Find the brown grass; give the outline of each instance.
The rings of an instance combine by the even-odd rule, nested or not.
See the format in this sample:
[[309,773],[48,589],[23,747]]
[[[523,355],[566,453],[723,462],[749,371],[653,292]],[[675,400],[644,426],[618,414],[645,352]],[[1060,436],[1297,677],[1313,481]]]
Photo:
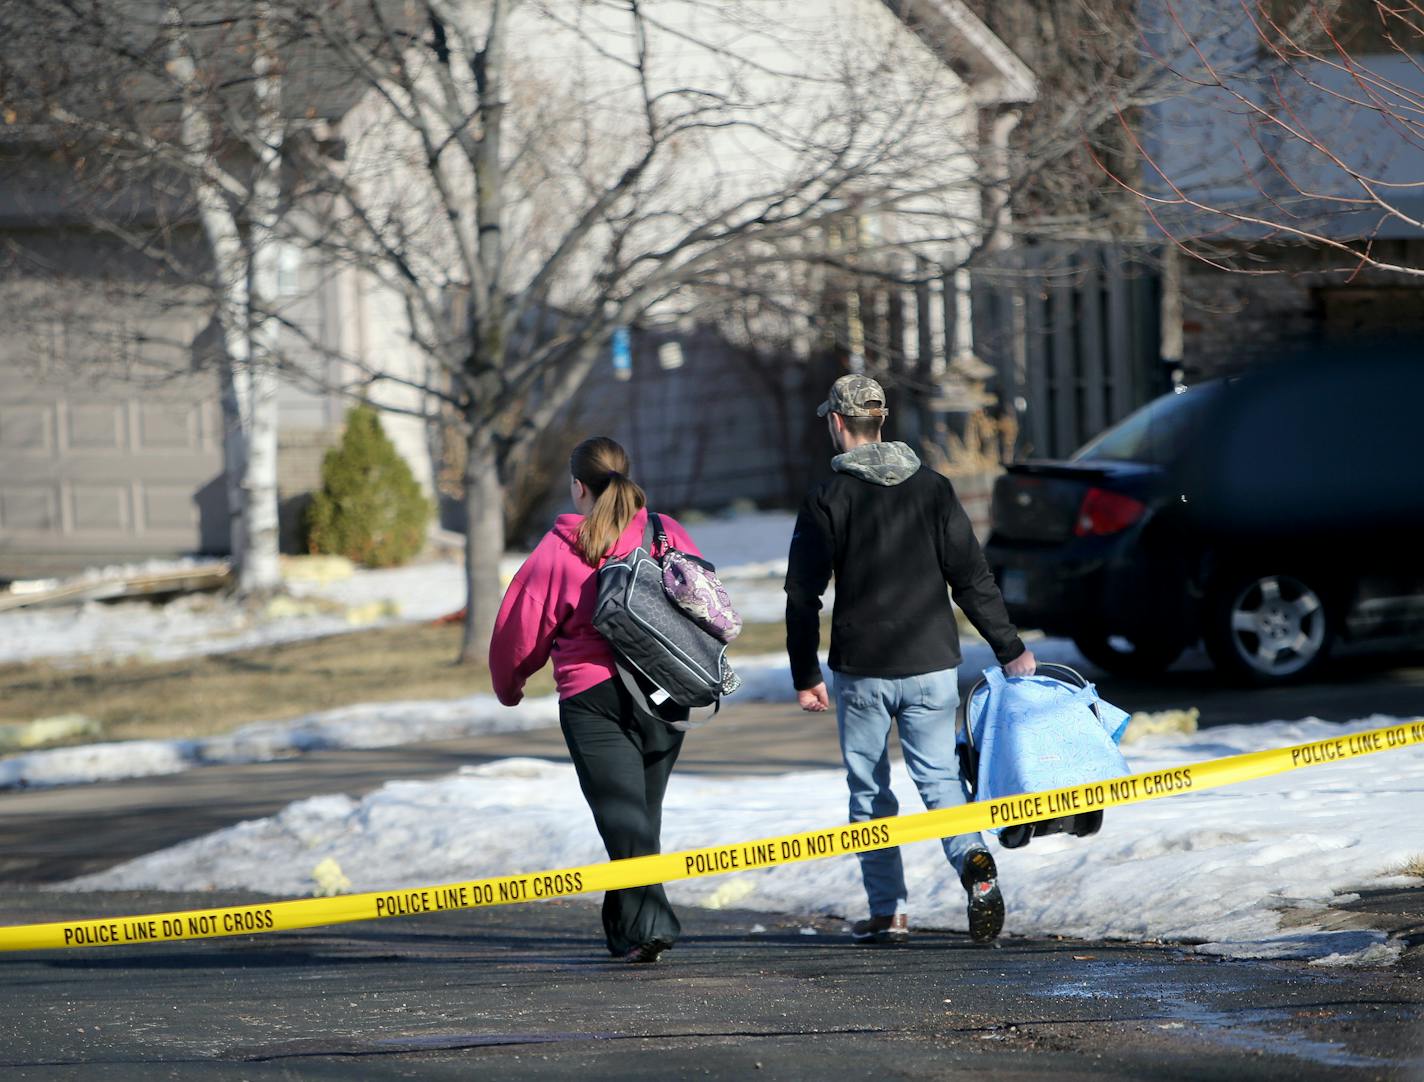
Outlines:
[[[461,630],[455,626],[404,625],[176,662],[155,663],[138,661],[94,664],[79,668],[62,668],[44,663],[0,666],[0,724],[77,712],[100,723],[104,739],[193,738],[220,734],[250,722],[289,719],[315,711],[361,702],[456,698],[491,689],[486,667],[455,665]],[[784,651],[784,627],[781,623],[747,624],[731,656]],[[548,666],[527,686],[528,695],[549,694],[555,689]]]
[[1424,878],[1424,853],[1414,857],[1396,872],[1401,875]]
[[[460,628],[412,625],[349,634],[175,662],[151,663],[137,661],[94,665],[76,669],[41,664],[0,667],[0,721],[25,721],[58,714],[81,713],[99,722],[107,739],[198,737],[224,732],[251,721],[287,719],[314,711],[357,702],[459,697],[490,688],[485,667],[461,667],[453,663],[459,647]],[[553,682],[545,675],[530,687],[533,694],[550,691]]]
[[978,410],[968,416],[965,435],[948,434],[939,442],[928,442],[925,447],[926,462],[934,470],[951,478],[982,473],[997,473],[1002,470],[1004,462],[1011,460],[1018,433],[1017,421],[1012,415],[997,420],[984,410]]

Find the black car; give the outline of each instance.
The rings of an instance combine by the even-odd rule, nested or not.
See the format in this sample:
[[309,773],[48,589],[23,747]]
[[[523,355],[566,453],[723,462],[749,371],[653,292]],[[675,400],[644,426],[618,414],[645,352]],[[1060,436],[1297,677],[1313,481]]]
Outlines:
[[1146,673],[1163,669],[1200,639],[1218,668],[1253,683],[1273,683],[1300,677],[1320,665],[1336,642],[1390,641],[1390,646],[1424,646],[1424,359],[1379,352],[1342,359],[1287,359],[1245,376],[1208,382],[1158,398],[1088,443],[1066,461],[1029,461],[1012,465],[995,485],[986,555],[1017,624],[1072,638],[1088,659],[1110,671]]

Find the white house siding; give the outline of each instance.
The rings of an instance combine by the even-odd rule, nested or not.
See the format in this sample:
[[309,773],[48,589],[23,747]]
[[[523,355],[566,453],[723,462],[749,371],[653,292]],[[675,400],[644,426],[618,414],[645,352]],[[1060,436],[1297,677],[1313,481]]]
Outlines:
[[[298,250],[279,296],[282,318],[301,330],[284,329],[279,338],[286,370],[279,389],[280,442],[279,486],[284,503],[319,486],[321,461],[327,449],[339,442],[346,413],[361,396],[380,406],[419,411],[422,395],[407,388],[386,384],[363,388],[359,369],[338,358],[354,358],[369,366],[389,355],[397,358],[393,366],[406,376],[404,320],[400,313],[388,310],[389,294],[370,298],[359,288],[360,276],[348,268],[336,268]],[[382,425],[427,493],[433,490],[433,472],[424,420],[390,411],[382,416]],[[289,542],[294,535],[289,522],[283,531]],[[400,337],[401,345],[393,348],[391,338]]]
[[[1330,63],[1301,61],[1285,72],[1271,67],[1250,14],[1237,0],[1203,0],[1191,5],[1150,0],[1142,7],[1143,28],[1156,56],[1180,59],[1185,73],[1175,94],[1143,113],[1142,143],[1169,183],[1164,183],[1155,169],[1145,169],[1144,183],[1152,194],[1171,200],[1178,190],[1203,203],[1335,238],[1418,236],[1419,229],[1369,203],[1362,187],[1336,161],[1370,179],[1379,195],[1417,221],[1424,212],[1424,196],[1417,187],[1424,174],[1424,149],[1390,113],[1408,118],[1424,88],[1424,54],[1360,51],[1349,56],[1356,73],[1327,45],[1323,50]],[[1221,239],[1256,240],[1272,231],[1246,222],[1233,223],[1189,208],[1166,206],[1156,211],[1175,232]],[[1208,62],[1229,89],[1212,85],[1212,78],[1192,79],[1194,67]],[[1348,16],[1376,20],[1377,12],[1352,5]],[[1359,200],[1356,214],[1340,200]],[[1412,43],[1408,36],[1396,38],[1405,49]],[[1297,239],[1281,231],[1272,240]],[[1263,119],[1277,114],[1283,125]]]
[[[391,290],[374,287],[371,280],[351,272],[341,282],[342,299],[354,305],[345,323],[343,347],[348,355],[359,359],[367,369],[380,369],[416,384],[427,383],[430,360],[411,343],[403,305]],[[433,435],[431,424],[421,417],[434,401],[408,385],[385,381],[372,385],[363,392],[372,404],[386,409],[381,418],[383,428],[427,494],[433,494],[435,469],[431,447]],[[360,377],[359,370],[347,369],[347,383]]]
[[[891,160],[907,163],[903,173],[886,166],[879,179],[918,191],[898,215],[872,215],[864,225],[888,246],[918,245],[936,259],[958,259],[981,233],[980,190],[974,179],[981,107],[1032,97],[1032,78],[1007,49],[953,0],[922,0],[915,12],[931,25],[951,12],[961,19],[930,26],[921,37],[879,0],[654,0],[643,7],[656,22],[648,37],[650,94],[690,87],[753,103],[739,114],[746,125],[688,135],[686,155],[664,166],[659,185],[638,208],[653,217],[633,248],[652,248],[721,208],[730,209],[757,193],[784,190],[806,167],[790,146],[822,130],[832,142],[852,105],[864,111],[862,147],[895,131]],[[506,222],[508,287],[516,292],[548,257],[587,198],[572,152],[585,124],[599,135],[593,172],[602,179],[616,174],[639,144],[642,92],[628,65],[636,50],[626,22],[609,9],[567,0],[551,19],[538,4],[515,7],[509,30],[510,109],[505,147],[541,158],[532,197],[512,200]],[[747,381],[732,424],[745,430],[734,441],[746,468],[722,459],[722,476],[714,478],[693,451],[695,426],[674,439],[672,418],[701,412],[707,373],[718,364],[736,368],[726,346],[721,361],[700,354],[685,372],[638,377],[635,386],[594,382],[572,414],[606,415],[642,392],[669,396],[650,435],[649,422],[625,421],[630,438],[659,447],[642,468],[666,472],[669,499],[717,504],[739,496],[768,500],[789,487],[777,477],[786,444],[801,441],[797,421],[790,437],[776,429],[768,402],[753,406],[760,393]],[[423,154],[403,126],[391,121],[379,96],[369,95],[341,120],[348,178],[424,280],[435,280],[455,266],[442,218],[423,171]],[[411,339],[407,311],[395,288],[372,272],[362,276],[348,344],[364,362],[404,379],[425,380],[430,362]],[[571,263],[551,295],[553,304],[574,311],[595,303],[591,273],[604,254],[596,237],[584,257]],[[424,425],[388,416],[386,427],[411,462],[429,463]],[[448,187],[473,196],[473,183],[459,154],[446,154]],[[675,296],[650,314],[650,325],[675,317],[687,300]],[[418,395],[386,385],[376,399],[417,407]],[[938,31],[955,39],[940,53],[925,44]],[[957,323],[970,326],[965,290]],[[973,55],[971,63],[950,65],[950,55]],[[936,305],[934,331],[942,332],[942,306]],[[798,384],[805,366],[797,366],[786,378]],[[690,478],[674,497],[672,478]],[[972,73],[969,86],[955,68]],[[966,25],[979,36],[966,42]]]
[[[655,21],[648,35],[650,95],[686,89],[749,104],[729,112],[741,123],[684,135],[685,154],[663,162],[655,187],[641,193],[639,211],[649,221],[628,244],[629,250],[652,250],[722,209],[734,220],[748,199],[789,189],[809,169],[802,146],[845,139],[846,115],[860,111],[860,131],[851,144],[863,151],[894,133],[873,182],[916,192],[897,219],[874,223],[888,243],[932,242],[935,256],[963,250],[979,231],[979,190],[974,183],[978,106],[962,78],[878,0],[652,0],[644,8]],[[515,6],[508,29],[512,110],[506,115],[506,149],[538,164],[519,166],[510,184],[526,186],[506,209],[506,281],[514,292],[545,262],[589,197],[577,162],[585,129],[598,135],[589,154],[595,184],[617,174],[640,148],[642,91],[629,69],[636,50],[625,19],[609,9],[568,0],[549,16],[540,5]],[[443,213],[429,187],[419,146],[403,124],[392,122],[380,97],[372,93],[342,118],[347,177],[376,220],[390,223],[385,236],[425,280],[437,280],[455,266]],[[571,262],[550,297],[554,305],[576,311],[596,302],[592,271],[601,262],[603,238],[593,237],[582,259]],[[385,321],[406,322],[402,304],[373,299],[392,287],[373,278],[365,289],[368,337],[387,338]],[[461,156],[450,151],[442,158],[450,191],[473,195],[473,184]],[[420,368],[395,352],[415,348],[397,335],[380,359],[400,375]],[[662,110],[675,115],[690,98],[669,97]],[[362,354],[369,359],[380,345],[371,340]],[[661,309],[666,315],[680,307],[676,298]],[[413,54],[412,68],[429,61]]]
[[[977,190],[966,184],[974,165],[963,151],[974,146],[974,111],[963,81],[879,0],[823,0],[815,4],[783,0],[664,0],[646,7],[651,17],[679,33],[653,27],[648,35],[649,91],[653,96],[685,88],[728,96],[750,104],[734,115],[747,123],[688,135],[687,165],[665,165],[661,190],[650,194],[645,211],[665,210],[666,216],[652,219],[634,246],[653,248],[722,208],[731,212],[746,199],[788,188],[808,170],[799,144],[832,144],[845,137],[847,115],[859,109],[862,128],[852,145],[864,150],[893,131],[895,144],[877,180],[917,187],[940,183],[941,193],[921,196],[909,210],[931,209],[977,225]],[[511,54],[519,57],[519,77],[586,101],[590,125],[602,132],[616,162],[616,147],[637,146],[642,124],[641,91],[628,66],[636,54],[626,23],[604,10],[572,4],[564,15],[577,26],[578,34],[529,9],[511,30]],[[531,219],[512,215],[526,274],[536,266],[567,225],[558,208],[574,212],[586,199],[569,169],[567,199],[525,204]],[[593,301],[585,286],[591,261],[566,278],[556,302],[575,308]],[[943,234],[944,220],[923,229],[906,219],[883,225],[888,239],[911,240],[928,228]],[[671,99],[664,110],[675,113],[684,100]],[[923,171],[925,161],[935,162],[933,173]]]

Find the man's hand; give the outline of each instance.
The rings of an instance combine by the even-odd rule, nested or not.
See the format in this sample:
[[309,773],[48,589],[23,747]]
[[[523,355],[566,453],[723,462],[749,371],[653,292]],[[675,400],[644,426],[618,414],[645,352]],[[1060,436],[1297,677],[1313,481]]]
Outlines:
[[1036,658],[1030,650],[1026,649],[1021,655],[1002,667],[1007,677],[1015,677],[1032,676],[1036,670]]
[[829,701],[826,686],[823,682],[810,689],[798,691],[797,696],[800,707],[806,712],[826,712],[829,708]]

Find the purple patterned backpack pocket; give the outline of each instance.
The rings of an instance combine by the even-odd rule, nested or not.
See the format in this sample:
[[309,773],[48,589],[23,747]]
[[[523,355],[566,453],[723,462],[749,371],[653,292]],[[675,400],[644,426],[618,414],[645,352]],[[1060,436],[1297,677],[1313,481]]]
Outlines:
[[742,631],[742,619],[733,607],[727,591],[710,566],[680,551],[670,550],[662,558],[664,589],[668,596],[693,622],[723,642],[732,642]]

